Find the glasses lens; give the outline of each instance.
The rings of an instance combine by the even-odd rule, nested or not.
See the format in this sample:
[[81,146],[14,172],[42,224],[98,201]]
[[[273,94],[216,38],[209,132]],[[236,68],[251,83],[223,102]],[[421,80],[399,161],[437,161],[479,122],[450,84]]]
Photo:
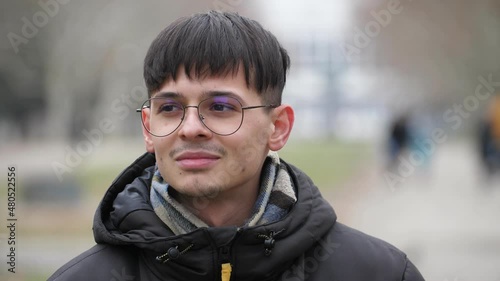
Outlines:
[[223,135],[230,135],[237,131],[241,127],[243,116],[242,104],[235,98],[223,96],[216,96],[202,101],[199,105],[199,112],[202,117],[202,120],[206,127],[216,134]]
[[[223,135],[230,135],[236,132],[241,126],[243,118],[243,112],[241,103],[235,98],[223,96],[217,96],[203,100],[198,107],[198,111],[200,115],[200,119],[207,128],[216,134]],[[150,108],[149,125],[142,119],[143,125],[152,135],[160,137],[166,136],[171,134],[181,125],[185,112],[184,106],[179,102],[173,99],[167,98],[151,98],[142,105]]]
[[167,98],[151,98],[150,100],[146,101],[144,105],[150,105],[149,127],[148,131],[152,134],[159,137],[168,135],[175,131],[180,124],[181,124],[184,113],[184,109],[182,105],[175,100]]

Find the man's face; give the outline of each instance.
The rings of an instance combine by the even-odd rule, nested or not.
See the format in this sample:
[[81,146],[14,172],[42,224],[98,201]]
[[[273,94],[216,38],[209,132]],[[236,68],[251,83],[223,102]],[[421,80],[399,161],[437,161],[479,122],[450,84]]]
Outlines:
[[[196,108],[188,107],[181,125],[170,135],[163,137],[156,137],[144,130],[147,150],[155,153],[159,170],[164,179],[178,192],[185,195],[196,197],[213,197],[231,193],[238,194],[238,190],[258,187],[260,174],[263,163],[270,147],[269,142],[275,127],[273,123],[274,110],[269,111],[263,108],[245,110],[243,122],[238,131],[228,136],[221,136],[214,133],[204,126],[200,119]],[[256,91],[248,88],[245,79],[244,72],[240,69],[235,75],[229,74],[224,77],[208,77],[198,80],[194,79],[190,80],[184,73],[184,69],[180,69],[176,81],[170,80],[165,82],[159,90],[153,97],[166,95],[185,106],[197,105],[203,100],[212,95],[227,94],[239,100],[243,107],[249,106],[262,105],[261,99]],[[156,126],[151,121],[151,109],[144,109],[142,114],[145,121],[145,126]]]

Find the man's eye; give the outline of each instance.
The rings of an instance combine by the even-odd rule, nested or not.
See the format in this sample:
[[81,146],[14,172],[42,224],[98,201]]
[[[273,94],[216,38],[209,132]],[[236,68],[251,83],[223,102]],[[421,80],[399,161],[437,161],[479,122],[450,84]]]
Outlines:
[[234,106],[230,105],[232,104],[224,103],[215,103],[209,108],[213,111],[223,112],[224,111],[230,111],[234,110]]
[[164,103],[166,104],[162,104],[159,108],[159,111],[162,112],[171,112],[182,111],[182,106],[178,105],[180,104],[172,103]]

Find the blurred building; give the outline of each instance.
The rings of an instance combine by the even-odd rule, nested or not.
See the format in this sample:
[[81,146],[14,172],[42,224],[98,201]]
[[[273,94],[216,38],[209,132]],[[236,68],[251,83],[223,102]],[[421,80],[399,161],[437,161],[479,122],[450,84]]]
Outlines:
[[[0,46],[0,137],[1,141],[32,140],[78,140],[85,137],[82,131],[98,128],[101,120],[111,118],[114,137],[140,137],[140,126],[134,110],[146,96],[142,76],[142,61],[148,46],[158,31],[180,16],[213,9],[232,10],[257,19],[276,34],[290,52],[292,65],[284,99],[296,107],[298,116],[295,133],[295,138],[338,137],[350,139],[366,139],[380,136],[391,117],[412,108],[421,107],[440,113],[474,93],[479,76],[499,75],[500,57],[496,55],[500,42],[500,3],[495,0],[396,1],[372,0],[256,1],[213,0],[176,2],[172,1],[67,1],[47,0],[43,1],[9,1],[1,4],[3,12],[1,29],[4,36]],[[473,118],[484,108],[482,103]]]

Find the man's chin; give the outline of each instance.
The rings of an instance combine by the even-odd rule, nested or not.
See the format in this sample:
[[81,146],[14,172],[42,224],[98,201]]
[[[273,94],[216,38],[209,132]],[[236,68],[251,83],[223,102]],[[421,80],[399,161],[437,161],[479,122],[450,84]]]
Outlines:
[[213,185],[203,185],[203,186],[199,184],[195,185],[190,185],[192,186],[185,185],[184,187],[180,188],[171,187],[174,189],[178,196],[186,197],[191,198],[195,198],[214,199],[218,196],[221,191],[221,187]]

